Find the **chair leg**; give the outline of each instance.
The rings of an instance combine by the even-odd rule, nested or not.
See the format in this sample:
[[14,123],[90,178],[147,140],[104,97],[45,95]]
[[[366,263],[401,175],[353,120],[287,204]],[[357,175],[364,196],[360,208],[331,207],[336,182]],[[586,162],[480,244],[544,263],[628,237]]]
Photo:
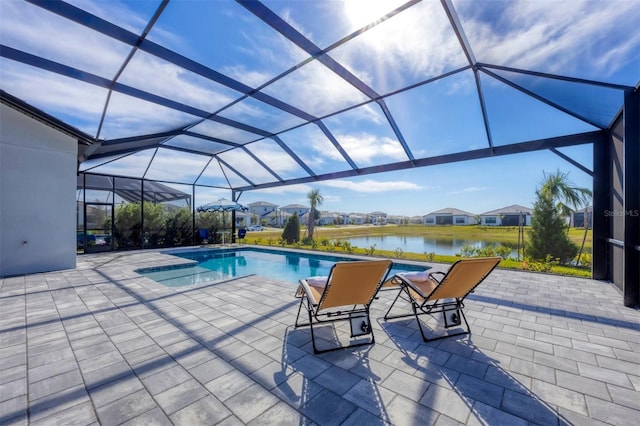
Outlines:
[[316,346],[314,329],[313,324],[313,316],[311,312],[311,310],[308,310],[309,323],[310,327],[312,343],[312,346],[315,354],[321,353],[327,351],[322,351],[318,350],[317,346]]
[[[361,346],[371,345],[375,343],[375,336],[372,328],[370,328],[368,333],[360,335],[350,336],[353,337],[358,337],[365,336],[370,334],[372,338],[368,341],[361,342],[348,345],[340,345],[326,349],[318,349],[315,339],[313,315],[310,309],[309,312],[309,322],[311,333],[312,343],[313,349],[315,354],[319,354],[338,350],[343,349],[356,347]],[[367,324],[371,324],[369,314],[367,311],[366,316],[367,320]],[[349,321],[349,319],[340,319],[339,321]]]
[[[462,328],[462,331],[456,333],[450,334],[446,334],[432,338],[428,338],[425,334],[420,320],[418,315],[425,314],[434,315],[429,311],[423,311],[422,313],[418,313],[414,304],[414,311],[419,327],[421,334],[423,338],[423,341],[428,342],[445,338],[461,335],[470,334],[470,328],[463,310],[461,307],[457,306],[456,309],[460,314],[466,326]],[[443,305],[440,310],[441,314],[442,313],[446,328],[447,320],[445,316],[447,311]]]
[[397,294],[394,300],[385,314],[384,319],[386,320],[390,319],[403,318],[408,317],[414,315],[411,313],[407,313],[394,315],[390,315],[390,313],[393,308],[399,299],[401,299],[413,304],[413,303],[408,296],[408,300],[403,297],[402,297],[406,290],[402,286],[400,290]]
[[306,326],[310,325],[310,321],[309,323],[299,323],[299,319],[300,315],[304,300],[307,297],[302,296],[300,302],[298,312],[296,318],[295,324],[295,328]]

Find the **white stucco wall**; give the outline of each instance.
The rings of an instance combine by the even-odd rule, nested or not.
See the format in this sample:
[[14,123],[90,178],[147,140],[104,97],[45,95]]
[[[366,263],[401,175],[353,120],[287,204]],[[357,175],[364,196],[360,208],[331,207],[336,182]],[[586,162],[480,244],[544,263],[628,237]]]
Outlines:
[[5,276],[74,268],[76,264],[76,207],[75,198],[76,184],[77,140],[0,103],[0,276]]

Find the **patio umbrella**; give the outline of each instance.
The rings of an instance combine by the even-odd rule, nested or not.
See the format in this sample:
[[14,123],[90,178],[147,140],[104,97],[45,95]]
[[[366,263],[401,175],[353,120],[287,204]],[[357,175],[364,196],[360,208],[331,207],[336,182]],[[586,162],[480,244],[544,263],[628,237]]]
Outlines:
[[201,212],[210,211],[219,211],[223,212],[232,211],[246,211],[249,209],[235,201],[224,199],[226,198],[220,198],[219,200],[206,204],[197,208],[197,211]]
[[[216,201],[203,205],[197,208],[197,212],[222,212],[223,225],[221,229],[225,229],[225,212],[232,211],[232,212],[239,211],[248,211],[249,209],[235,201],[230,200],[223,198],[221,198]],[[232,236],[235,232],[235,219],[232,222]]]

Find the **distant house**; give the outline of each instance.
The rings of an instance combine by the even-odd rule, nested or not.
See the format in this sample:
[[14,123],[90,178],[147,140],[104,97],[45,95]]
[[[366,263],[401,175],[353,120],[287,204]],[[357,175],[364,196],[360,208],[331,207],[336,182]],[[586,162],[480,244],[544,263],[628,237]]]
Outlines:
[[327,212],[325,211],[320,213],[320,219],[317,220],[318,225],[327,225],[342,224],[344,221],[343,215],[333,212]]
[[368,214],[368,223],[377,224],[385,224],[387,220],[387,213],[379,211],[375,211]]
[[575,228],[584,228],[586,223],[588,228],[593,228],[593,207],[587,207],[585,216],[585,209],[573,212],[571,216],[571,226]]
[[279,208],[275,218],[275,222],[274,226],[283,227],[291,216],[296,213],[298,217],[301,224],[306,224],[308,219],[308,214],[311,208],[300,204],[288,204],[290,205],[283,206]]
[[348,224],[361,225],[366,223],[367,217],[366,215],[358,213],[349,213],[346,218],[347,222],[346,223]]
[[235,213],[235,222],[236,228],[239,228],[249,226],[251,219],[251,214],[248,212],[238,211],[236,212]]
[[423,216],[411,216],[410,218],[409,216],[408,223],[411,224],[423,224]]
[[291,215],[296,212],[298,216],[301,217],[305,214],[310,211],[310,207],[305,206],[300,204],[291,204],[284,206],[280,207],[280,211]]
[[406,216],[396,215],[388,215],[386,219],[386,223],[391,224],[401,224],[405,223]]
[[472,225],[477,224],[476,215],[468,212],[453,208],[447,208],[432,212],[424,216],[424,225],[454,225],[458,226],[463,225]]
[[487,226],[518,226],[521,219],[524,226],[529,226],[531,222],[532,209],[519,205],[512,205],[500,209],[484,213],[481,215],[481,224]]
[[[263,219],[267,224],[270,220],[269,214],[277,212],[278,205],[263,201],[259,201],[252,203],[248,204],[249,210],[250,215],[251,213],[251,224],[256,224],[260,225],[263,224]],[[270,217],[274,217],[273,215]]]
[[292,215],[292,213],[284,212],[278,209],[277,210],[270,212],[263,217],[262,220],[263,223],[268,226],[279,227],[284,227],[284,226],[288,220]]

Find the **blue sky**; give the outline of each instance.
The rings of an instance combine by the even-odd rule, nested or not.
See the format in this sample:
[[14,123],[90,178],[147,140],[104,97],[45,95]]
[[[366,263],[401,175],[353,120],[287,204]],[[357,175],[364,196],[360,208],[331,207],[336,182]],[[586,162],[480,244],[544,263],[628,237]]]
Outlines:
[[[324,198],[323,209],[348,213],[359,212],[385,211],[389,214],[408,215],[424,215],[443,208],[452,207],[477,214],[516,204],[532,207],[535,200],[535,192],[543,178],[543,172],[554,172],[558,170],[570,173],[570,180],[577,186],[591,188],[591,177],[551,152],[534,152],[517,156],[507,156],[373,175],[361,178],[321,182],[313,185],[298,185],[294,187],[245,192],[239,201],[246,203],[264,200],[280,205],[292,203],[309,205],[306,196],[311,189],[319,189]],[[590,147],[579,151],[588,151],[586,157],[590,156]],[[580,156],[578,150],[573,149],[571,153]]]
[[[229,0],[199,1],[171,1],[150,32],[147,39],[319,118],[358,167],[378,166],[408,159],[382,108],[317,61],[305,62],[310,56],[237,3]],[[477,62],[633,86],[640,80],[640,0],[590,1],[482,1],[452,0]],[[590,176],[551,152],[544,151],[257,191],[245,191],[240,200],[243,204],[262,200],[280,204],[307,204],[306,193],[318,188],[324,198],[323,209],[348,213],[381,210],[390,214],[421,215],[450,206],[477,214],[514,204],[531,207],[544,173],[565,171],[576,186],[591,188]],[[423,1],[328,52],[331,57],[381,96],[469,64],[439,1]],[[139,49],[119,77],[117,82],[208,112],[219,111],[219,116],[275,134],[316,174],[331,173],[349,169],[347,162],[316,125],[253,98],[240,98],[240,93]],[[109,97],[106,89],[0,58],[0,79],[2,89],[98,138],[109,139],[160,132],[195,124],[200,118],[114,91]],[[383,100],[415,159],[489,147],[484,125],[474,74],[468,70],[429,84],[390,95]],[[0,3],[2,44],[112,80],[131,50],[128,46],[48,13],[31,4],[11,0]],[[182,135],[166,142],[168,146],[214,154],[244,175],[204,156],[167,149],[150,149],[104,164],[92,160],[82,165],[81,170],[189,184],[195,182],[213,186],[273,182],[275,176],[242,150],[220,152],[222,144]],[[480,78],[493,146],[596,130],[594,126],[528,96],[481,71]],[[402,1],[325,0],[321,1],[265,0],[265,5],[320,48],[325,48],[401,5]],[[606,127],[617,111],[622,92],[496,71],[500,75]],[[160,3],[153,1],[110,1],[72,0],[73,4],[139,35]],[[282,179],[305,177],[307,172],[270,138],[245,145]],[[258,139],[256,133],[209,121],[191,127],[193,132],[242,144]],[[586,167],[592,168],[591,145],[561,149]],[[224,189],[198,189],[196,205],[232,195]],[[331,113],[366,102],[342,115]],[[274,77],[293,68],[291,73],[272,83]]]

